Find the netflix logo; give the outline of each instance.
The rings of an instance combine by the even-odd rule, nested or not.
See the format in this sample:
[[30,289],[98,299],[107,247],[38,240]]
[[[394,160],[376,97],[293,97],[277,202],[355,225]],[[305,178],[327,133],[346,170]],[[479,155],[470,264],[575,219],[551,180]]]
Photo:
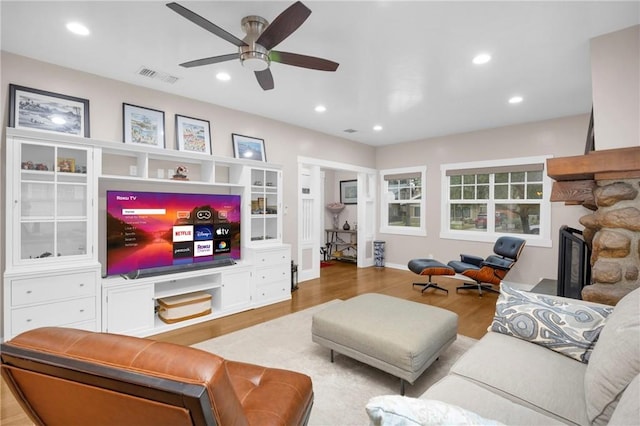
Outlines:
[[192,225],[184,225],[180,226],[173,226],[173,242],[193,241],[193,234],[194,230]]

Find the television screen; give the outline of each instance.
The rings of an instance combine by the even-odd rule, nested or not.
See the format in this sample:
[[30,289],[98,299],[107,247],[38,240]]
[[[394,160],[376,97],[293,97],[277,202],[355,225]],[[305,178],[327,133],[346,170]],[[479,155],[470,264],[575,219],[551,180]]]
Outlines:
[[106,191],[107,220],[106,225],[107,240],[106,251],[106,275],[128,274],[138,271],[156,268],[168,268],[207,262],[214,264],[217,260],[230,259],[240,259],[241,251],[240,233],[241,199],[239,195],[216,194],[191,194],[156,192]]

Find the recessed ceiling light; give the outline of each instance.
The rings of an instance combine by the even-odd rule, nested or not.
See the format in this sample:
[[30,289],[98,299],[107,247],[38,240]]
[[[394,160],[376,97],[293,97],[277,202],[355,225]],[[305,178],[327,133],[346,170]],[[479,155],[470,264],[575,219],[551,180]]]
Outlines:
[[488,63],[491,59],[490,55],[486,53],[476,55],[473,59],[472,62],[477,65],[480,65]]
[[523,101],[523,97],[518,95],[514,96],[513,96],[507,101],[511,104],[517,104],[522,102]]
[[315,111],[319,113],[325,112],[326,111],[326,107],[323,105],[318,105],[315,107]]
[[380,125],[375,125],[373,128],[374,131],[380,131],[384,128]]
[[85,36],[90,34],[90,32],[88,28],[82,24],[77,22],[69,22],[71,23],[67,23],[66,28],[71,32],[75,34]]
[[221,81],[229,81],[231,78],[229,74],[225,72],[220,72],[216,74],[216,78]]

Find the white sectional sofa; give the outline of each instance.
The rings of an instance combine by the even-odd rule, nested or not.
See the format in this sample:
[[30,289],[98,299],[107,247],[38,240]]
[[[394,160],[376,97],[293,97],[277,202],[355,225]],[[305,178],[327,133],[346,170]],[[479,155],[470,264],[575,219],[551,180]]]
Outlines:
[[[463,424],[462,418],[472,424],[541,425],[561,424],[578,425],[640,425],[640,289],[636,289],[623,298],[614,308],[582,301],[551,296],[526,294],[550,306],[549,310],[534,304],[521,311],[522,303],[506,300],[501,292],[492,329],[456,362],[447,376],[430,388],[418,399],[389,396],[376,397],[369,401],[367,409],[373,424]],[[595,321],[594,331],[578,328],[590,319],[604,312],[600,327]],[[524,329],[524,336],[516,337],[509,335],[509,329]],[[579,341],[582,336],[596,341],[589,348]],[[571,343],[579,348],[569,355]],[[547,341],[540,344],[540,337]],[[553,311],[561,312],[554,316]],[[545,322],[551,325],[545,328]]]

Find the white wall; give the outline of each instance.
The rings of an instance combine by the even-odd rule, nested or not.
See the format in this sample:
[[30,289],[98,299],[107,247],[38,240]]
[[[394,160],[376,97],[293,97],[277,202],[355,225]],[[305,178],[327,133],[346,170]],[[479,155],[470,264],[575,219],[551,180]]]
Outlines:
[[[433,253],[438,260],[447,261],[457,257],[460,252],[489,254],[491,245],[439,239],[440,207],[440,164],[445,163],[550,154],[557,156],[575,155],[583,153],[588,122],[586,115],[393,145],[376,149],[372,147],[222,107],[120,82],[7,53],[2,51],[0,99],[2,103],[2,165],[5,159],[4,130],[7,124],[8,87],[11,83],[90,99],[90,116],[92,138],[119,141],[122,137],[122,102],[151,107],[165,112],[165,129],[167,136],[167,149],[174,149],[174,113],[205,119],[211,121],[213,153],[218,156],[232,156],[231,132],[265,138],[267,160],[283,165],[284,181],[284,204],[289,210],[284,219],[284,241],[293,245],[294,261],[297,251],[297,157],[301,156],[353,164],[362,167],[383,169],[424,164],[428,165],[427,200],[427,238],[380,235],[379,239],[386,240],[387,264],[405,265],[412,258]],[[555,240],[558,235],[554,235],[554,247],[550,249],[528,247],[508,280],[533,284],[543,277],[555,278],[557,251]],[[581,207],[567,207],[555,202],[552,208],[552,223],[555,230],[564,224],[580,228],[577,219],[589,211]],[[338,181],[352,178],[336,171],[334,178],[333,194],[326,193],[326,202],[332,201],[328,196],[339,197]],[[352,215],[342,212],[341,221]],[[3,184],[1,201],[5,202]]]
[[[292,255],[297,254],[297,156],[303,156],[333,161],[348,159],[350,163],[360,166],[373,168],[375,161],[375,148],[369,146],[227,108],[105,78],[16,55],[3,51],[0,56],[1,68],[1,80],[0,95],[2,120],[1,157],[0,164],[5,165],[5,129],[8,124],[8,87],[10,83],[43,90],[89,99],[90,103],[90,129],[92,138],[113,141],[122,141],[122,102],[164,111],[167,149],[175,149],[174,115],[179,114],[207,120],[211,123],[213,155],[233,157],[231,134],[236,133],[263,138],[265,142],[267,161],[283,166],[284,183],[283,202],[288,212],[283,221],[283,240],[292,245]],[[4,203],[4,175],[2,175],[1,194]],[[0,247],[0,256],[4,263],[4,247]],[[1,211],[4,225],[4,204]],[[159,90],[163,83],[158,83]]]
[[[386,242],[386,264],[405,267],[409,260],[434,254],[434,258],[445,263],[453,259],[458,260],[460,253],[476,254],[484,257],[492,253],[492,244],[486,243],[440,239],[441,199],[440,164],[544,155],[550,154],[558,157],[583,154],[589,117],[585,114],[577,116],[437,138],[383,147],[377,150],[376,169],[386,169],[427,164],[426,196],[427,200],[427,238],[382,234],[377,237]],[[556,279],[557,273],[557,239],[560,226],[566,225],[583,230],[577,219],[591,212],[580,206],[566,206],[561,203],[552,203],[552,248],[525,247],[521,259],[507,277],[507,281],[535,284],[542,278]]]
[[640,145],[640,24],[623,30],[597,37],[591,40],[591,59],[594,113],[595,150],[610,149]]

